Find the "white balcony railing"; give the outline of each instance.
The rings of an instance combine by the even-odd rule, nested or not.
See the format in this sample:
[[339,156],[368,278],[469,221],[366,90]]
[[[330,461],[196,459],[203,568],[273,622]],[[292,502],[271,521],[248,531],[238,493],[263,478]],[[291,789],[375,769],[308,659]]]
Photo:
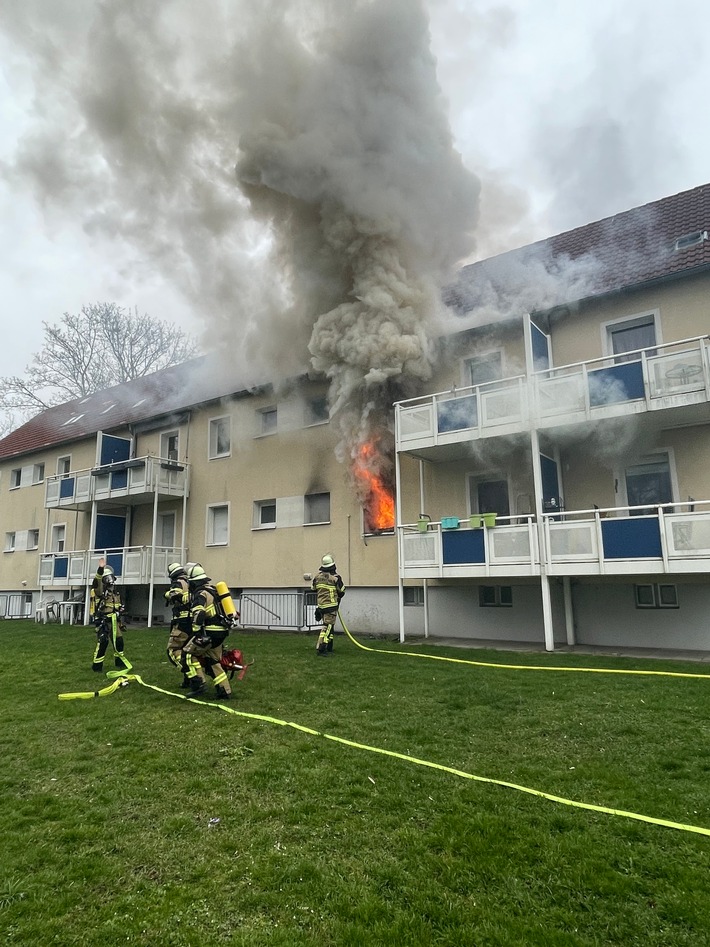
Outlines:
[[185,561],[186,551],[178,547],[162,547],[143,546],[139,547],[126,547],[98,550],[79,550],[40,554],[38,581],[40,586],[63,588],[89,585],[96,573],[99,559],[103,557],[114,570],[119,582],[124,585],[140,585],[152,582],[166,583],[167,565],[173,561]]
[[593,359],[536,372],[530,378],[515,376],[487,384],[453,389],[397,403],[395,409],[397,449],[403,451],[522,431],[534,421],[541,429],[561,421],[580,422],[627,411],[631,403],[639,404],[641,410],[652,410],[710,401],[710,334],[634,351],[618,356]]
[[149,493],[175,497],[185,496],[189,488],[189,467],[165,458],[145,456],[114,464],[47,477],[45,489],[45,508],[73,507],[77,505],[110,499],[122,498]]
[[421,521],[398,526],[400,575],[404,578],[426,578],[540,575],[542,561],[549,575],[640,574],[647,573],[686,574],[710,571],[710,500],[648,506],[554,512],[542,515],[542,540],[534,515],[495,517],[495,525],[478,527],[479,517],[447,517],[438,522]]

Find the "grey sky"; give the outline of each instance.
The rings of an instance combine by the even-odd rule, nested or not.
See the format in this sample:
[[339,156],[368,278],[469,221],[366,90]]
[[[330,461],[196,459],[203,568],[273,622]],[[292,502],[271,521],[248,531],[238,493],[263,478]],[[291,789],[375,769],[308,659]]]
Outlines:
[[[492,254],[709,181],[704,74],[710,42],[710,6],[702,0],[679,0],[674,5],[619,0],[512,0],[504,5],[470,0],[429,0],[432,42],[445,113],[465,166],[481,182],[480,209],[467,259]],[[0,11],[0,160],[12,164],[29,136],[51,129],[57,162],[43,154],[40,186],[10,172],[0,177],[2,326],[8,341],[0,349],[0,375],[19,374],[42,342],[42,320],[52,322],[90,302],[115,301],[198,332],[208,320],[187,265],[181,269],[169,227],[181,226],[174,205],[155,200],[155,227],[140,216],[139,186],[148,202],[162,186],[177,193],[186,185],[176,153],[175,173],[146,177],[152,155],[139,153],[152,134],[150,125],[130,124],[131,140],[110,143],[110,152],[87,154],[70,188],[63,178],[72,159],[71,103],[65,91],[85,67],[96,82],[102,57],[122,51],[115,45],[102,50],[98,30],[86,65],[80,36],[86,16],[104,8],[104,25],[114,4],[75,0],[10,0]],[[150,116],[179,113],[196,143],[221,136],[220,122],[231,115],[228,82],[206,127],[194,130],[197,105],[181,113],[181,96],[188,100],[211,65],[214,45],[204,10],[247,9],[254,5],[215,0],[206,5],[177,0],[163,5],[173,16],[174,35],[191,36],[191,53],[185,71],[172,70],[168,47],[156,45],[156,73],[165,83],[156,94],[148,73],[127,79],[124,108],[150,95]],[[210,210],[214,216],[240,214],[240,272],[240,294],[256,311],[272,288],[260,248],[259,230],[245,219],[243,203],[227,191],[229,175],[215,163],[214,180],[224,175],[224,187],[210,193]],[[228,294],[233,246],[211,223],[212,256],[199,275],[213,274],[211,310]],[[243,122],[255,119],[238,93],[239,81],[259,73],[258,64],[234,74],[235,108]],[[112,89],[89,89],[84,104],[90,115],[90,95],[104,109]],[[98,217],[88,211],[107,197],[96,189],[105,178],[114,186]],[[102,168],[107,154],[125,170],[118,187],[115,166]],[[268,103],[268,78],[262,71],[259,104]],[[202,252],[187,240],[179,248],[184,257]],[[152,50],[149,23],[141,43],[146,56]],[[56,52],[47,52],[47,37],[57,40]],[[140,12],[141,4],[124,0],[123,6]],[[279,4],[304,11],[309,3]],[[106,60],[106,72],[123,64]],[[211,169],[203,164],[203,185]],[[236,332],[229,345],[240,345]]]

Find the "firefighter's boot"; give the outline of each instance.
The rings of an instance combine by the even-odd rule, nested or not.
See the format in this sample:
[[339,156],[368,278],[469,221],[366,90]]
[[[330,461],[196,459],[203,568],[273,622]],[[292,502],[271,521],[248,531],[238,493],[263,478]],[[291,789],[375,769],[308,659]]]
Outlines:
[[230,700],[234,697],[232,693],[221,686],[217,686],[216,689],[215,698],[219,700]]
[[203,695],[206,690],[206,686],[204,680],[201,678],[196,676],[192,678],[191,677],[189,682],[190,694],[189,696],[194,697]]

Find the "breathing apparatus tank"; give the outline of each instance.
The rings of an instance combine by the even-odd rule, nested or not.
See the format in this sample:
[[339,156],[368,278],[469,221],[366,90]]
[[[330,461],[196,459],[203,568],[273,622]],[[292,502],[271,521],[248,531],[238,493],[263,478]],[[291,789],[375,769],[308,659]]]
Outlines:
[[223,610],[228,620],[234,625],[239,619],[239,614],[235,606],[228,585],[223,581],[217,581],[214,587]]

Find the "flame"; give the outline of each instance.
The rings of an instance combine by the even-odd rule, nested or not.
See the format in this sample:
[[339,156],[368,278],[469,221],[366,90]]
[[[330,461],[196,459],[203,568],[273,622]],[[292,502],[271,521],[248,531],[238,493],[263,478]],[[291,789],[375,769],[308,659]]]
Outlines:
[[364,500],[366,527],[366,531],[380,531],[393,529],[395,524],[395,507],[394,494],[381,475],[375,471],[377,455],[376,446],[372,443],[366,443],[361,445],[358,451],[353,468],[353,472]]

